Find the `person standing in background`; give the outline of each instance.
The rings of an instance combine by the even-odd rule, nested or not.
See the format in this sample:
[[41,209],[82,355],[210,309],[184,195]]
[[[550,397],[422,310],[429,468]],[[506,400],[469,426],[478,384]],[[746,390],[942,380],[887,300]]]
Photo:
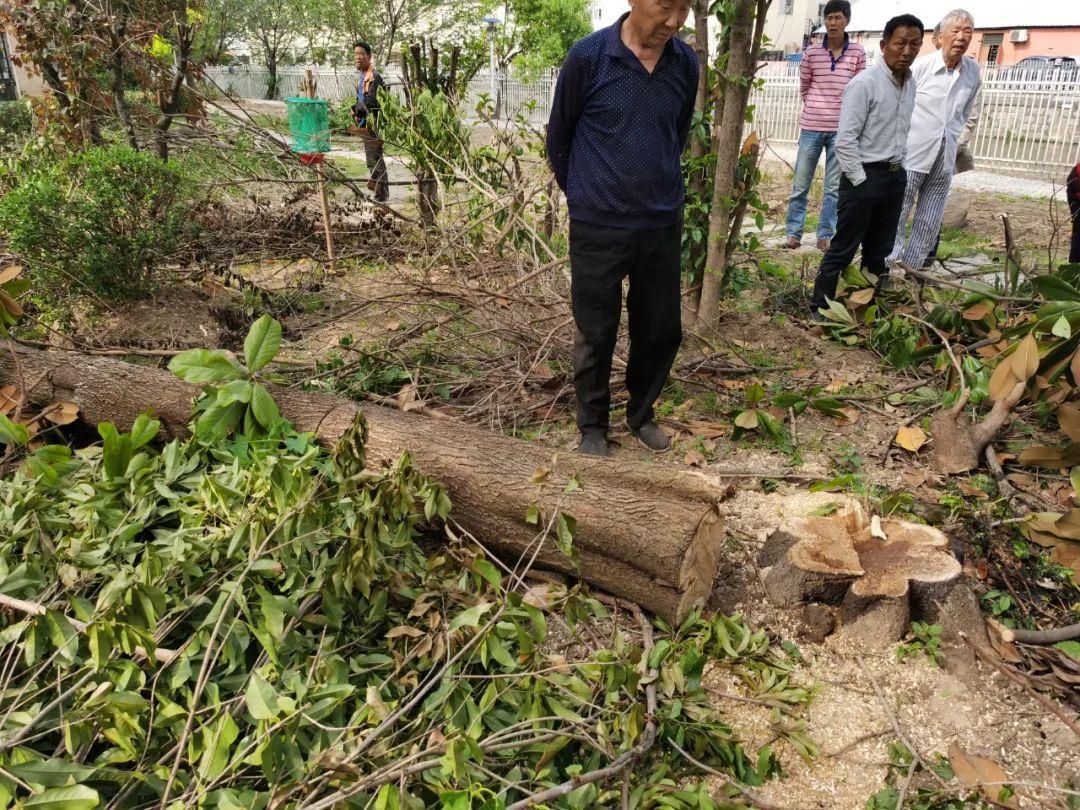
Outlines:
[[387,202],[389,195],[389,190],[386,165],[383,156],[383,142],[378,136],[376,127],[379,108],[378,93],[385,85],[383,78],[373,67],[371,45],[362,41],[357,41],[354,45],[354,56],[356,69],[361,73],[358,85],[356,103],[353,108],[353,116],[364,144],[366,163],[370,173],[368,188],[374,192],[374,199],[378,202]]
[[[965,54],[973,36],[973,17],[961,8],[947,13],[935,29],[935,42],[940,49],[913,62],[912,75],[916,90],[916,100],[908,138],[906,159],[907,183],[899,227],[893,249],[886,261],[890,267],[921,268],[940,230],[946,202],[954,173],[959,144],[969,126],[981,87],[981,78],[978,64]],[[905,227],[910,214],[912,221],[910,234],[905,241]]]
[[862,266],[878,278],[878,289],[883,288],[888,270],[885,260],[894,243],[906,184],[906,176],[903,167],[915,95],[910,68],[922,46],[924,27],[919,19],[908,13],[891,18],[886,24],[880,44],[882,59],[874,66],[853,78],[844,91],[836,145],[837,154],[843,173],[840,183],[836,235],[818,270],[811,301],[811,318],[819,322],[825,319],[821,312],[835,296],[839,276],[862,246]]
[[1069,257],[1069,263],[1080,263],[1080,162],[1071,171],[1067,179],[1066,191],[1072,227],[1071,232],[1071,243]]
[[812,43],[805,49],[800,66],[800,91],[803,107],[800,117],[800,133],[793,188],[789,201],[786,224],[786,248],[799,248],[806,218],[807,200],[821,152],[825,150],[826,158],[822,207],[817,228],[817,248],[823,252],[827,250],[836,228],[838,190],[841,172],[835,151],[835,142],[843,92],[849,81],[866,67],[867,57],[862,45],[850,41],[846,31],[851,15],[851,4],[846,0],[828,0],[823,11],[826,32],[820,44]]

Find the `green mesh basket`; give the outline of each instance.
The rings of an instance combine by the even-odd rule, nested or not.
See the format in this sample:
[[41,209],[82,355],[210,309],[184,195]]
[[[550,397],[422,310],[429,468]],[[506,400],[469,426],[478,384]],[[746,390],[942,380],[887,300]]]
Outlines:
[[326,153],[330,151],[329,106],[327,100],[295,97],[286,99],[289,126],[293,142],[292,151],[301,154]]

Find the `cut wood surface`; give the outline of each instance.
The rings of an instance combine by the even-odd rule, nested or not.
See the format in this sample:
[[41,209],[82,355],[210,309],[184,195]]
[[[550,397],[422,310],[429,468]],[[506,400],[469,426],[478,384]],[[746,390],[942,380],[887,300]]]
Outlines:
[[[719,505],[723,490],[704,476],[663,465],[590,458],[570,453],[553,454],[550,449],[448,420],[438,420],[323,394],[280,388],[271,390],[283,414],[300,431],[313,431],[324,446],[332,447],[361,411],[368,422],[367,462],[373,466],[384,465],[408,450],[421,470],[444,484],[453,502],[455,519],[485,544],[514,560],[534,547],[539,530],[524,520],[533,502],[547,518],[560,508],[578,521],[573,542],[582,559],[577,571],[548,539],[537,559],[539,565],[578,575],[587,582],[635,602],[669,621],[680,621],[694,606],[705,603],[724,558],[724,530]],[[36,405],[59,400],[76,403],[85,422],[109,421],[127,430],[138,415],[151,409],[168,437],[184,437],[198,387],[182,382],[166,371],[107,358],[62,351],[41,351],[2,341],[0,348],[0,384],[17,384]],[[563,496],[564,485],[577,473],[583,489]],[[537,470],[544,470],[542,483],[535,483]]]

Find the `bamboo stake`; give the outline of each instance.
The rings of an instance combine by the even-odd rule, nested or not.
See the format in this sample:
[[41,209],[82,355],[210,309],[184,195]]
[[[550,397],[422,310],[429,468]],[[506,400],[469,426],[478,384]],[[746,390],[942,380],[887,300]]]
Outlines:
[[[322,214],[328,260],[329,273],[334,275],[336,271],[335,262],[335,251],[331,227],[330,209],[328,200],[326,176],[321,162],[314,163],[318,182],[318,188]],[[310,68],[306,72],[306,95],[312,99],[316,98],[316,85],[314,75]]]

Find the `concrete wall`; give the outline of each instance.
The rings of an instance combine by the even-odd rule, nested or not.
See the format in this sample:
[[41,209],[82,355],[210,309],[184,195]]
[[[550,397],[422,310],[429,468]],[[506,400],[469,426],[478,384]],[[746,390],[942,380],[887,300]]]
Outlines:
[[[42,94],[45,90],[45,84],[38,74],[29,74],[24,67],[12,64],[13,73],[15,80],[17,97],[33,96]],[[3,33],[9,56],[14,59],[19,53],[19,44],[16,38],[9,33]]]
[[817,21],[818,8],[820,0],[773,0],[768,12],[764,32],[769,41],[766,48],[771,51],[782,51],[786,54],[798,52],[803,49],[803,36],[810,31],[808,20]]

